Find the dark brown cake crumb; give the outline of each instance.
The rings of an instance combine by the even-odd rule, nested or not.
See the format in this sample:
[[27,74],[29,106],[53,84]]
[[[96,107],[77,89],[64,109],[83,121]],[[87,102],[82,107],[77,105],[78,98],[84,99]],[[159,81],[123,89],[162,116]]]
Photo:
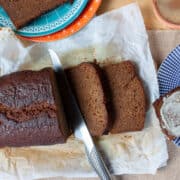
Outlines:
[[111,133],[119,133],[123,132],[132,131],[142,130],[144,126],[145,116],[145,112],[146,104],[145,95],[142,83],[136,73],[136,71],[135,67],[131,61],[123,61],[123,62],[116,64],[111,64],[103,67],[104,72],[109,85],[110,92],[112,100],[111,101],[114,111],[113,127],[112,128]]
[[108,115],[106,107],[106,103],[105,99],[102,85],[100,77],[98,72],[99,66],[98,68],[95,64],[89,63],[83,63],[73,68],[69,69],[66,71],[74,91],[82,113],[85,119],[90,132],[93,136],[98,136],[102,135],[105,131],[107,127],[108,123]]
[[4,114],[8,118],[6,119],[12,120],[16,122],[24,122],[32,119],[33,118],[38,118],[38,115],[39,117],[41,113],[47,113],[50,118],[54,118],[56,117],[56,113],[57,109],[55,105],[50,104],[46,102],[42,102],[38,103],[37,102],[33,104],[22,108],[12,108],[4,105],[0,103],[0,112]]

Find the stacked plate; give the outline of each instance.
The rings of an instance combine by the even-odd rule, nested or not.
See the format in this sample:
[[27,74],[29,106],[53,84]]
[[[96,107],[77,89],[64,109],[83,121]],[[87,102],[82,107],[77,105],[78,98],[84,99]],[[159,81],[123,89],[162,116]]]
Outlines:
[[[163,96],[165,94],[178,87],[180,87],[180,45],[178,45],[167,57],[163,62],[160,67],[158,73],[158,78],[160,91],[160,95]],[[180,146],[180,137],[178,137],[172,141],[175,143],[179,148]]]
[[95,14],[100,5],[102,0],[90,0],[92,1],[84,0],[73,0],[75,1],[71,4],[72,3],[66,3],[51,11],[43,15],[35,20],[27,26],[21,29],[17,30],[15,28],[9,17],[2,7],[0,5],[0,27],[9,27],[13,29],[20,38],[37,42],[44,42],[53,41],[67,37],[73,34],[78,31],[86,25],[91,19]]

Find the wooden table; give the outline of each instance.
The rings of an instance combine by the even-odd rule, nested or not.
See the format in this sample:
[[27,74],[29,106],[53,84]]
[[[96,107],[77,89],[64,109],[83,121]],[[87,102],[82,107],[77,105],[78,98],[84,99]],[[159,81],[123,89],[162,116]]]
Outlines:
[[156,30],[165,29],[170,29],[166,27],[166,26],[159,22],[159,21],[156,17],[153,12],[152,4],[152,0],[103,0],[103,2],[98,12],[98,14],[101,14],[108,11],[118,8],[122,6],[133,2],[137,2],[138,3],[140,7],[144,18],[145,24],[147,29],[152,29]]

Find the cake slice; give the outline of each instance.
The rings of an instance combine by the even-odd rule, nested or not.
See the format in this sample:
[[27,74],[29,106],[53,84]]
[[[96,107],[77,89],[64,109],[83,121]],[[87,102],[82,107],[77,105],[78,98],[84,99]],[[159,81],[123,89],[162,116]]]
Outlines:
[[154,105],[157,116],[159,119],[161,127],[163,131],[167,136],[169,139],[173,139],[176,137],[180,137],[180,87],[178,87],[156,100],[153,105]]
[[26,25],[30,22],[48,11],[53,9],[62,4],[71,0],[0,0],[0,4],[5,10],[10,17],[16,28],[18,29]]
[[45,145],[60,143],[64,143],[69,135],[69,132],[60,98],[58,94],[56,83],[56,79],[55,74],[51,68],[47,68],[39,71],[30,71],[30,70],[12,73],[12,74],[4,76],[0,78],[0,147],[9,146],[17,147],[18,146]]
[[142,83],[137,74],[136,71],[134,64],[130,61],[123,61],[123,62],[115,64],[110,64],[103,67],[104,74],[106,79],[106,84],[108,84],[109,88],[109,96],[111,97],[111,101],[110,102],[113,109],[114,116],[113,117],[112,122],[113,120],[113,125],[111,131],[111,133],[118,133],[130,131],[135,131],[142,130],[144,126],[145,116],[145,112],[146,104],[145,95]]
[[80,109],[89,129],[92,136],[101,136],[105,131],[108,125],[108,113],[107,113],[105,97],[101,81],[100,72],[100,70],[98,66],[94,64],[90,63],[83,63],[79,65],[70,69],[66,70],[68,77],[73,89],[79,105]]

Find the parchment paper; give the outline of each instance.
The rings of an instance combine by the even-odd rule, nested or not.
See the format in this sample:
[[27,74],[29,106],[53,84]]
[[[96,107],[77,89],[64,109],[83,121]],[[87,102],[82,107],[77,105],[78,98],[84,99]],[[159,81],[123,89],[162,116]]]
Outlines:
[[[84,61],[93,61],[95,57],[99,62],[110,61],[118,62],[123,60],[130,59],[136,63],[139,74],[143,80],[147,95],[151,104],[159,95],[155,69],[149,48],[148,39],[140,11],[136,4],[132,4],[127,6],[95,18],[85,28],[75,35],[64,40],[43,44],[29,44],[26,42],[20,42],[9,29],[2,29],[0,32],[0,71],[1,75],[15,71],[25,69],[39,69],[47,66],[51,66],[51,62],[47,54],[47,47],[53,48],[59,55],[63,63],[64,67],[72,66]],[[19,179],[33,180],[43,178],[63,176],[68,177],[88,177],[95,176],[95,174],[89,165],[84,152],[84,148],[83,144],[70,136],[67,143],[62,145],[19,148],[8,148],[0,149],[0,179],[14,180]],[[126,133],[114,135],[109,135],[101,137],[98,142],[99,147],[102,151],[112,173],[119,174],[143,174],[147,173],[154,174],[158,168],[166,164],[168,157],[165,139],[160,129],[159,124],[153,109],[150,105],[147,112],[145,127],[143,131],[131,133]]]

